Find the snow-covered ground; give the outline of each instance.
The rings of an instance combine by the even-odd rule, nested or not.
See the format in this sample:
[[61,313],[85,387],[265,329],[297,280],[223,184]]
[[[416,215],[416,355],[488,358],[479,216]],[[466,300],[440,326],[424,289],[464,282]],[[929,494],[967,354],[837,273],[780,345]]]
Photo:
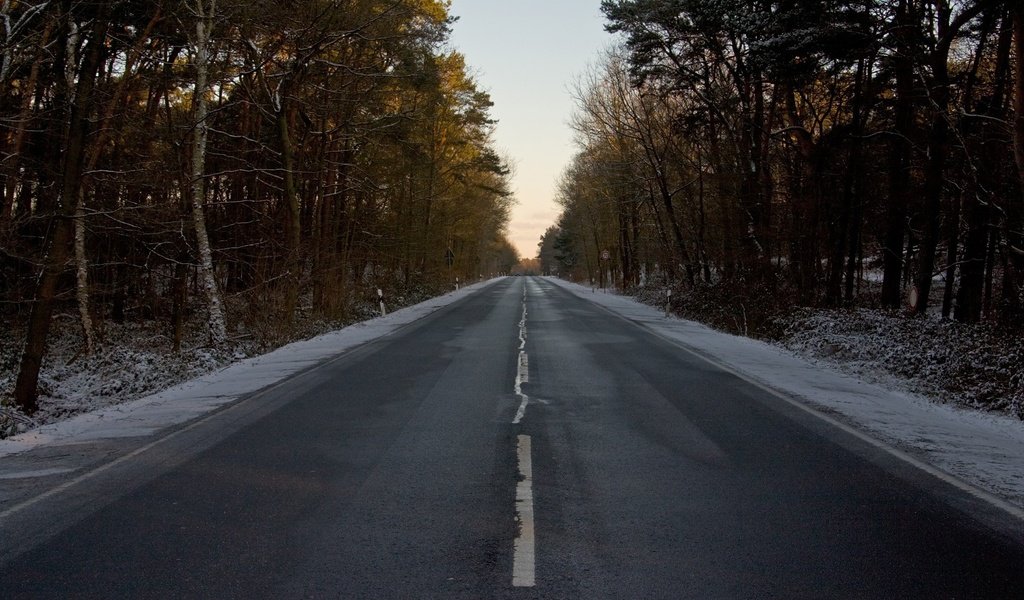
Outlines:
[[810,362],[785,349],[760,341],[719,332],[696,322],[665,316],[664,312],[630,298],[553,278],[548,280],[621,316],[637,323],[764,386],[828,415],[835,415],[835,420],[901,451],[911,458],[978,487],[1011,504],[1019,516],[1024,514],[1024,445],[1024,423],[1009,416],[974,411],[932,401],[924,397],[891,390],[820,364]]
[[[47,424],[0,441],[0,458],[39,447],[78,444],[94,440],[147,435],[164,428],[186,422],[347,350],[389,334],[499,280],[493,279],[465,287],[461,289],[391,313],[385,317],[369,320],[306,340],[288,344],[266,354],[238,361],[226,367],[137,400],[84,413],[65,420]],[[6,475],[0,462],[0,481]]]
[[885,387],[924,396],[945,404],[953,404],[980,411],[1001,412],[1024,420],[1024,341],[993,323],[965,324],[936,315],[921,317],[868,308],[844,309],[821,309],[801,308],[790,312],[778,321],[781,331],[775,342],[805,358],[828,365],[854,377]]

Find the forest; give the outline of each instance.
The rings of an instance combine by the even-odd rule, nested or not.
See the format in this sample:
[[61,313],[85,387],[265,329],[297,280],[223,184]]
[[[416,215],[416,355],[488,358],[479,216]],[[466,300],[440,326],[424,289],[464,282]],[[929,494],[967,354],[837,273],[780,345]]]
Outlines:
[[1024,3],[1002,0],[886,0],[765,2],[757,0],[603,0],[607,29],[621,40],[576,86],[576,155],[561,177],[557,197],[563,213],[540,241],[540,258],[543,272],[632,291],[642,287],[674,290],[673,305],[705,306],[714,324],[743,333],[770,336],[774,317],[795,307],[868,307],[965,323],[987,323],[1019,333],[1024,318]]
[[444,0],[1,0],[0,9],[0,326],[4,340],[18,349],[4,355],[6,371],[18,374],[1,392],[28,416],[38,409],[40,371],[54,335],[74,335],[80,356],[97,354],[112,343],[107,334],[120,324],[132,323],[173,353],[198,330],[198,346],[222,348],[243,337],[269,346],[301,335],[309,321],[343,322],[382,292],[389,302],[450,289],[453,283],[509,271],[518,258],[505,233],[511,205],[510,165],[492,146],[491,102],[448,41],[453,20]]

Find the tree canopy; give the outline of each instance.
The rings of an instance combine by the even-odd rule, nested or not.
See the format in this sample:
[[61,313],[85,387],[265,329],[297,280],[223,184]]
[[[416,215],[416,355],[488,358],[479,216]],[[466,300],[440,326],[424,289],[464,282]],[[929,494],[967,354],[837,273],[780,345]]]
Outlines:
[[[992,0],[860,0],[848,2],[765,2],[745,0],[603,0],[608,30],[620,34],[621,44],[578,87],[577,104],[578,155],[565,172],[558,196],[564,210],[557,225],[542,238],[542,268],[597,281],[610,276],[627,289],[655,276],[714,297],[739,320],[777,308],[804,305],[906,307],[919,314],[939,305],[944,315],[971,323],[985,318],[1020,325],[1024,307],[1024,130],[1020,3]],[[612,260],[602,263],[599,254],[610,249]]]

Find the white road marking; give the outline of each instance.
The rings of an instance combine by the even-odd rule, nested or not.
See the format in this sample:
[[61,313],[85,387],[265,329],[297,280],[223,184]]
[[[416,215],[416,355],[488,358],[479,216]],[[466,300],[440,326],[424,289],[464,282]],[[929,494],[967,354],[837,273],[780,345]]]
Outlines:
[[221,414],[220,412],[216,412],[185,427],[160,438],[114,460],[82,474],[72,479],[0,512],[0,522],[25,509],[51,497],[58,495],[82,482],[87,481],[142,454],[147,451],[204,424],[209,420]]
[[521,351],[519,354],[519,365],[518,369],[520,377],[522,383],[529,383],[529,362],[528,353]]
[[513,424],[519,424],[525,416],[526,409],[529,402],[529,397],[522,390],[522,383],[529,383],[528,355],[525,350],[526,340],[527,306],[527,290],[524,282],[522,306],[522,315],[519,324],[519,351],[517,371],[515,380],[514,391],[521,401],[515,416],[513,420]]
[[22,471],[17,471],[5,473],[0,473],[0,480],[22,479],[33,478],[40,478],[53,475],[70,473],[75,471],[75,468],[47,468],[43,469]]
[[[119,466],[152,449],[166,443],[227,413],[250,405],[252,401],[280,388],[293,383],[296,378],[333,364],[349,356],[353,352],[364,344],[358,344],[325,361],[295,375],[290,375],[253,393],[243,400],[227,404],[223,409],[212,412],[179,429],[173,431],[113,460],[81,474],[76,477],[10,507],[0,512],[0,522],[5,520],[22,511],[52,497],[57,496],[83,482],[88,481],[105,472]],[[400,326],[381,337],[390,336],[409,327],[411,323]]]
[[534,514],[532,484],[532,460],[531,437],[519,434],[517,448],[519,480],[516,489],[516,516],[519,529],[514,544],[512,585],[516,587],[531,587],[535,585],[535,543]]

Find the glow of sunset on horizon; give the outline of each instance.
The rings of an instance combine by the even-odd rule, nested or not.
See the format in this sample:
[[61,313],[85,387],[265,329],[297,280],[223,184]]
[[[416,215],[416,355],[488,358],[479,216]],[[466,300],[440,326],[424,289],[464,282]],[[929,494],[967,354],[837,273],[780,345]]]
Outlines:
[[463,54],[481,89],[489,93],[493,102],[492,117],[498,121],[495,133],[495,147],[514,167],[512,186],[516,201],[509,226],[509,238],[524,259],[536,256],[540,235],[557,220],[560,209],[554,200],[558,178],[574,153],[573,134],[568,123],[575,107],[570,91],[577,78],[598,60],[600,52],[612,43],[613,37],[605,31],[599,0],[561,0],[557,2],[534,0],[452,0],[450,13],[459,18],[453,27],[452,46]]

